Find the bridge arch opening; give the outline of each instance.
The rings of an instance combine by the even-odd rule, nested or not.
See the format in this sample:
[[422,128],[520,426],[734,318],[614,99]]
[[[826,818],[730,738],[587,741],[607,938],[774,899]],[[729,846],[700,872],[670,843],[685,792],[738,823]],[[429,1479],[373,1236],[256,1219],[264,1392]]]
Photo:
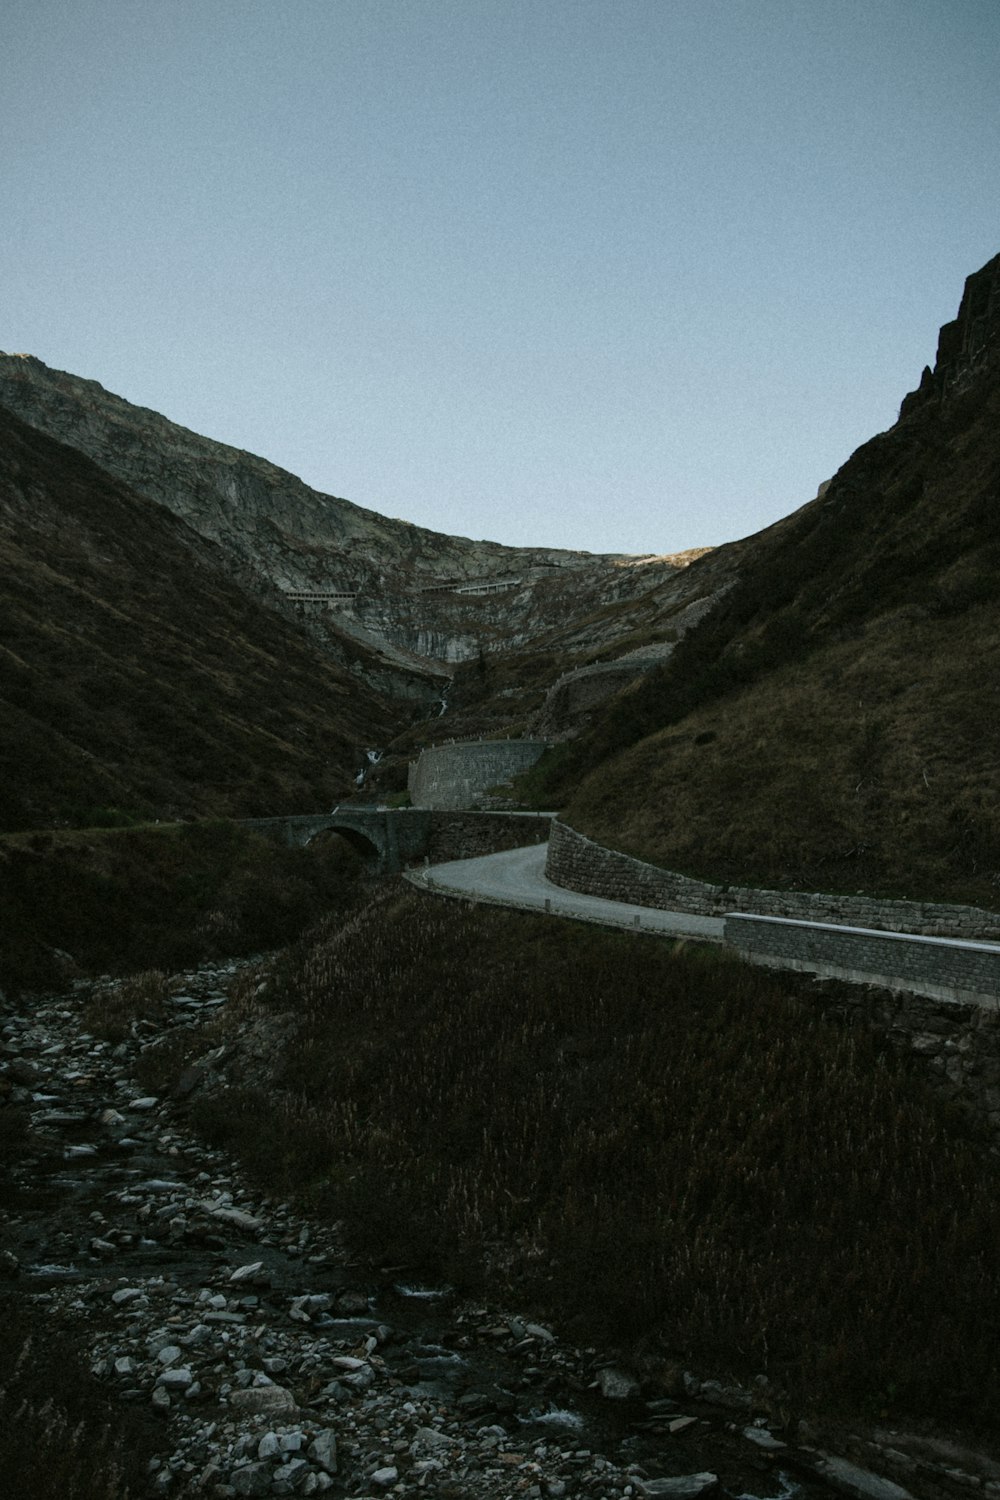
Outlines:
[[378,844],[357,829],[334,825],[330,825],[321,829],[307,841],[310,846],[336,841],[344,845],[367,866],[381,862],[383,852]]

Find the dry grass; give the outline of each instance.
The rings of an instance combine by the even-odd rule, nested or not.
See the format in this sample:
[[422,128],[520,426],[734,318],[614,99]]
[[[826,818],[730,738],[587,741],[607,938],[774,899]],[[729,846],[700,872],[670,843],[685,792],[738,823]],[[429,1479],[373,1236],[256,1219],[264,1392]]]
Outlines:
[[[727,881],[884,892],[996,906],[1000,896],[1000,774],[993,749],[1000,734],[1000,612],[996,584],[1000,558],[997,506],[1000,489],[1000,389],[994,382],[942,406],[928,407],[856,452],[821,499],[742,545],[739,577],[715,610],[681,641],[669,663],[601,709],[590,731],[537,773],[539,801],[565,807],[568,821],[583,832],[655,862]],[[722,567],[722,553],[691,569]]]
[[389,1261],[416,1261],[469,1282],[483,1276],[590,1331],[700,1366],[751,1377],[762,1370],[800,1399],[854,1412],[992,1421],[1000,1391],[991,1330],[1000,1315],[1000,1277],[992,1250],[1000,1230],[999,1172],[960,1123],[865,1032],[833,1028],[804,1000],[806,981],[744,967],[710,950],[649,943],[544,919],[462,909],[408,892],[382,895],[341,930],[300,949],[273,981],[270,1003],[295,1016],[299,1031],[266,1091],[269,1129],[260,1132],[261,1097],[248,1087],[211,1097],[199,1108],[202,1128],[237,1149],[274,1191],[304,1193],[315,1208],[346,1216],[355,1242]]
[[130,1410],[127,1416],[94,1381],[67,1340],[52,1332],[43,1316],[35,1315],[9,1297],[3,1302],[6,1353],[0,1379],[0,1464],[4,1492],[21,1500],[128,1500],[148,1492],[146,1465],[155,1448],[149,1422]]
[[310,641],[292,622],[266,608],[231,581],[217,549],[160,506],[144,500],[83,457],[0,412],[0,827],[7,830],[155,816],[262,815],[331,804],[350,788],[362,745],[384,743],[400,716],[379,695]]
[[[1000,625],[994,605],[982,605],[954,622],[948,656],[934,650],[934,627],[904,613],[876,620],[854,641],[830,646],[801,663],[775,671],[765,682],[688,714],[681,724],[648,737],[584,783],[568,805],[567,820],[601,842],[673,868],[728,881],[829,890],[852,890],[973,902],[995,908],[1000,902],[1000,767],[993,749],[1000,726]],[[955,670],[955,659],[976,660],[975,677]]]
[[172,827],[17,837],[0,841],[0,901],[6,917],[0,935],[0,985],[30,988],[52,986],[79,972],[127,973],[152,967],[179,968],[198,961],[273,948],[289,941],[328,910],[342,909],[353,897],[358,860],[340,839],[301,849],[285,849],[233,824],[213,822]]
[[83,1012],[83,1023],[88,1033],[116,1044],[135,1034],[135,1024],[141,1021],[159,1025],[169,1016],[169,978],[162,970],[150,970],[131,975],[116,983],[105,984],[93,994]]

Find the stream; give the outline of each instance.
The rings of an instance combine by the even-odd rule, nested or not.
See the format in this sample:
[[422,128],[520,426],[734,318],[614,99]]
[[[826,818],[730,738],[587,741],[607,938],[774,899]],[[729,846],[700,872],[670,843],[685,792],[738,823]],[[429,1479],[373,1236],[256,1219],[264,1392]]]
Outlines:
[[[139,1021],[130,1039],[115,1046],[84,1031],[83,1012],[95,986],[79,981],[68,994],[36,998],[0,1011],[0,1071],[8,1102],[30,1110],[30,1131],[6,1184],[0,1263],[10,1287],[72,1333],[93,1373],[123,1402],[149,1406],[162,1422],[163,1444],[148,1476],[150,1495],[277,1495],[495,1497],[670,1497],[692,1500],[703,1494],[811,1499],[821,1493],[814,1462],[753,1412],[746,1393],[687,1377],[678,1392],[655,1388],[594,1349],[577,1349],[532,1319],[463,1300],[450,1288],[413,1284],[404,1268],[372,1268],[353,1260],[337,1225],[308,1222],[292,1207],[249,1187],[232,1161],[194,1136],[185,1125],[186,1074],[169,1098],[147,1094],[133,1076],[136,1059],[164,1028]],[[198,1028],[223,1005],[239,966],[230,963],[173,977],[170,1028]]]

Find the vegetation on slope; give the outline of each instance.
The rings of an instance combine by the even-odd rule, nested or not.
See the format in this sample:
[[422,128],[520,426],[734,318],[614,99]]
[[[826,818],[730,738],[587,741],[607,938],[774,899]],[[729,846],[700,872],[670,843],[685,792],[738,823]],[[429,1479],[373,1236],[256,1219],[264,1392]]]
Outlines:
[[68,1336],[54,1331],[36,1309],[25,1306],[16,1295],[0,1298],[5,1336],[5,1357],[0,1375],[0,1464],[6,1493],[22,1500],[121,1500],[149,1493],[147,1464],[156,1451],[158,1434],[152,1418],[134,1408],[124,1409],[90,1373]]
[[329,806],[349,787],[363,746],[384,741],[394,717],[384,701],[317,648],[288,621],[257,604],[228,578],[215,549],[162,508],[142,499],[79,454],[34,431],[0,408],[0,562],[5,580],[0,605],[0,829],[91,824],[99,808],[144,816],[263,815]]
[[590,733],[556,759],[540,797],[568,804],[567,819],[592,837],[654,862],[730,879],[828,888],[867,889],[995,904],[1000,900],[1000,765],[991,750],[1000,731],[1000,596],[1000,382],[986,377],[963,396],[923,407],[859,450],[837,475],[824,496],[746,545],[737,581],[720,603],[680,644],[669,663],[613,702]]
[[[801,1401],[858,1413],[992,1420],[1000,1390],[992,1330],[1000,1314],[998,1169],[956,1117],[866,1032],[823,1021],[810,982],[743,966],[717,951],[646,941],[542,918],[463,908],[404,889],[385,888],[345,925],[298,947],[260,997],[247,986],[243,1018],[274,1007],[296,1031],[268,1079],[207,1097],[198,1108],[201,1128],[238,1151],[274,1192],[297,1191],[348,1223],[351,1240],[391,1263],[406,1262],[469,1282],[485,1274],[493,1292],[513,1291],[586,1333],[632,1342],[653,1369],[677,1362],[748,1378],[763,1372]],[[259,1130],[264,1089],[269,1131]]]
[[[680,723],[647,738],[584,782],[572,801],[566,817],[598,840],[659,863],[734,884],[745,883],[965,901],[991,908],[1000,903],[1000,781],[995,753],[996,711],[988,702],[1000,668],[1000,632],[995,609],[979,607],[953,623],[947,654],[940,651],[934,625],[905,615],[872,622],[858,640],[817,650],[807,660],[775,670],[766,681],[689,714]],[[979,661],[976,682],[959,669],[963,654]],[[912,661],[924,642],[927,648],[916,677]]]
[[0,841],[0,905],[5,917],[0,933],[0,988],[54,986],[81,972],[123,972],[155,966],[174,967],[276,947],[331,910],[342,910],[353,898],[357,861],[339,838],[294,850],[275,845],[239,826],[219,822],[114,831],[13,836]]

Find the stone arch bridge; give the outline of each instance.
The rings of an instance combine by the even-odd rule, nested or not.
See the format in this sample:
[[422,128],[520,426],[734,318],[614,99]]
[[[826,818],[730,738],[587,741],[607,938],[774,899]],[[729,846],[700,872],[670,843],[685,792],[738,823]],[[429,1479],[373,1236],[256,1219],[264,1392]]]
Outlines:
[[430,810],[417,808],[393,809],[346,805],[325,813],[241,820],[244,826],[289,847],[303,847],[325,833],[340,835],[363,855],[380,874],[398,873],[411,864],[426,860],[431,863],[475,856],[547,841],[553,814]]

